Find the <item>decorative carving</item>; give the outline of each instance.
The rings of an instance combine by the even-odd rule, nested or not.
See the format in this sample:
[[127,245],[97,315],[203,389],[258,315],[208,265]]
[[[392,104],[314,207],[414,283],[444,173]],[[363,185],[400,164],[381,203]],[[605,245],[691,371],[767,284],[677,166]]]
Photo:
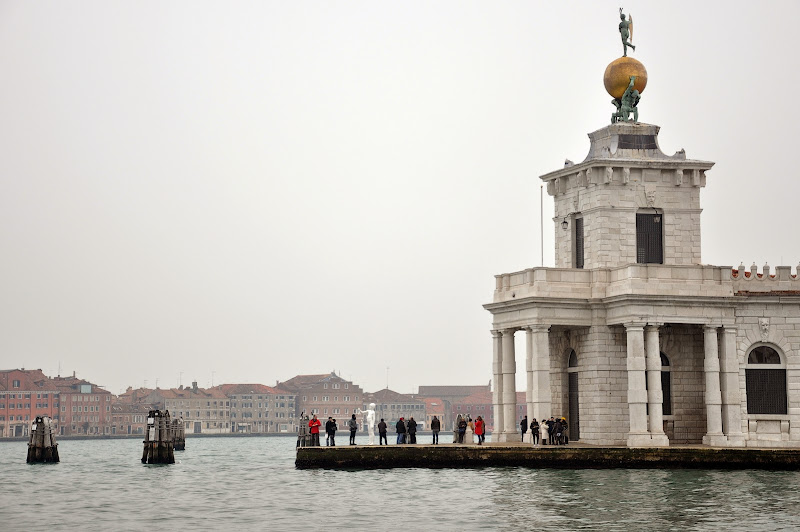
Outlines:
[[586,179],[586,175],[584,171],[579,171],[581,172],[578,172],[576,177],[578,186],[580,186],[584,187],[588,184]]
[[635,51],[635,46],[629,42],[631,41],[633,34],[633,24],[632,17],[629,13],[627,21],[621,7],[620,9],[620,15],[621,21],[618,26],[623,46],[623,57],[627,57],[627,48],[629,47]]
[[630,180],[630,168],[626,167],[624,168],[623,169],[622,176],[623,184],[629,184]]
[[609,184],[612,182],[613,178],[613,167],[606,167],[605,169],[604,182],[605,184]]
[[646,190],[645,194],[646,196],[646,202],[648,207],[654,207],[656,198],[656,192],[653,188],[653,190]]
[[699,187],[701,183],[700,176],[700,170],[696,169],[694,169],[692,175],[692,186],[697,187]]
[[762,341],[766,342],[769,338],[770,326],[770,322],[769,318],[759,318],[759,325]]
[[592,180],[592,176],[593,170],[591,167],[586,169],[586,177],[587,183],[591,184],[593,182]]
[[675,186],[681,186],[683,182],[683,170],[678,168],[675,172]]

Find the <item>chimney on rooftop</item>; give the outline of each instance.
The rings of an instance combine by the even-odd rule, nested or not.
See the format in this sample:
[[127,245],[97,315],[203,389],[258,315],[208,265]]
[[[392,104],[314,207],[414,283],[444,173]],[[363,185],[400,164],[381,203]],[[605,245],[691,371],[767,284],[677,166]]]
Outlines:
[[77,372],[73,371],[73,378],[76,378],[76,373]]
[[198,388],[197,383],[197,381],[193,381],[192,384],[192,388],[194,392],[197,392]]

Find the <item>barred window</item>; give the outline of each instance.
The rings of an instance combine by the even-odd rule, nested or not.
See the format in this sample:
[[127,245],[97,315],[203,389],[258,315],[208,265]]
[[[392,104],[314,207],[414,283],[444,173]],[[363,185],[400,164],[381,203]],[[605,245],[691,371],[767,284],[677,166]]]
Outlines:
[[745,368],[746,378],[747,410],[748,414],[787,414],[787,384],[785,363],[781,355],[774,348],[767,345],[756,345],[748,354],[747,364]]

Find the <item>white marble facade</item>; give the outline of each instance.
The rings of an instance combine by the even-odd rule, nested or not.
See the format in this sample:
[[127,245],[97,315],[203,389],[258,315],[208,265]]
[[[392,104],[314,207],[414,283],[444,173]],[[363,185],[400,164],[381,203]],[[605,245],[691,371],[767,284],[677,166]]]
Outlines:
[[[733,267],[702,265],[700,250],[700,192],[713,163],[687,159],[683,151],[667,157],[657,146],[657,125],[617,123],[590,134],[591,146],[587,160],[541,176],[555,202],[556,268],[535,268],[497,276],[493,302],[484,306],[493,316],[494,441],[518,441],[519,425],[515,407],[516,356],[525,357],[527,418],[567,416],[573,438],[590,444],[647,447],[700,443],[715,446],[800,447],[800,276],[789,267]],[[515,336],[524,335],[525,353],[515,354]],[[637,228],[637,213],[644,222],[651,223],[650,229]],[[583,226],[582,242],[575,226]]]

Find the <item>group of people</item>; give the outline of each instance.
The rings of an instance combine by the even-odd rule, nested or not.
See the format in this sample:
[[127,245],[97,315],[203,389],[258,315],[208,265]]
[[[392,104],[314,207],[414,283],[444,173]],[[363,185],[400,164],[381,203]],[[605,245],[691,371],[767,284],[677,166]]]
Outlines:
[[536,445],[540,443],[544,445],[564,445],[569,443],[568,430],[569,432],[568,424],[565,417],[556,418],[553,416],[546,420],[542,420],[541,425],[534,417],[529,425],[526,415],[520,422],[520,427],[522,439],[524,443],[526,431],[530,428],[533,444]]
[[[308,434],[310,435],[309,446],[320,446],[320,432],[321,422],[315,413],[309,420],[306,416],[301,416],[301,419],[308,419]],[[329,416],[325,425],[326,441],[326,446],[335,446],[335,438],[338,427],[337,420]],[[358,429],[358,424],[355,413],[347,423],[350,433],[350,445],[356,445],[355,440],[355,436]],[[301,426],[300,437],[305,431],[305,427]],[[298,446],[302,446],[299,439]]]
[[459,414],[456,420],[456,431],[454,441],[454,443],[465,444],[465,436],[468,428],[477,438],[477,444],[482,445],[485,439],[486,426],[482,416],[478,416],[474,422],[469,415],[463,416],[463,417]]
[[[416,444],[417,423],[411,415],[407,421],[406,421],[404,417],[400,417],[395,426],[397,438],[397,444]],[[383,419],[381,419],[382,423]]]

